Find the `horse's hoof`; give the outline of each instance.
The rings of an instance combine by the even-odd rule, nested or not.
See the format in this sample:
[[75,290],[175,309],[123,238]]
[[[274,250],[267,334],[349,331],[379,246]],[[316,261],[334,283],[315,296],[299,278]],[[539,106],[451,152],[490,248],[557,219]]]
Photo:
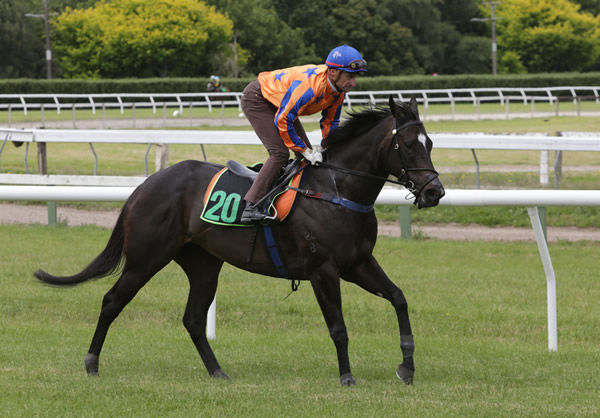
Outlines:
[[90,376],[98,376],[99,362],[99,356],[89,353],[85,357],[84,361],[86,369],[87,374]]
[[216,378],[227,380],[229,380],[229,376],[221,369],[216,369],[211,375],[211,377]]
[[396,373],[397,377],[405,383],[408,384],[412,384],[413,382],[414,370],[407,368],[401,364],[401,365],[398,366]]
[[340,381],[342,386],[356,386],[356,382],[353,377],[351,373],[345,373],[347,374],[343,374],[340,378]]

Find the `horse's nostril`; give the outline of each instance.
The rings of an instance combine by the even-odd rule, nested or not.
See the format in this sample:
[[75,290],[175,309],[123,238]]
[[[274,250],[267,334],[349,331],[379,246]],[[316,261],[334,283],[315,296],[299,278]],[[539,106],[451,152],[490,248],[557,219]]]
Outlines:
[[428,201],[435,202],[439,201],[445,194],[443,187],[434,187],[427,189],[425,192],[425,196]]
[[438,191],[439,190],[431,188],[433,189],[427,189],[425,193],[427,200],[432,201],[438,200],[437,199],[439,195]]

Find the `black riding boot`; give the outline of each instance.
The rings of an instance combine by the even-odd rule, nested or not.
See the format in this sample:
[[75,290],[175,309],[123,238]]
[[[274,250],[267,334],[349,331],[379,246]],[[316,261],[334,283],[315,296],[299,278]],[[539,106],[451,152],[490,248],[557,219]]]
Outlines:
[[262,210],[258,207],[250,203],[248,203],[242,213],[241,218],[241,223],[249,224],[262,221],[269,216],[269,215]]

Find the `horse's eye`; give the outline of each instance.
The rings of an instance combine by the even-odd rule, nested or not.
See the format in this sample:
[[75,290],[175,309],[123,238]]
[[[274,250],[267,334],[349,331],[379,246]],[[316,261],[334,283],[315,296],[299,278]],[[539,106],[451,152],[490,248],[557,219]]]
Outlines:
[[418,142],[417,137],[411,137],[404,139],[404,142],[407,147],[412,149],[413,148],[417,145],[419,141]]

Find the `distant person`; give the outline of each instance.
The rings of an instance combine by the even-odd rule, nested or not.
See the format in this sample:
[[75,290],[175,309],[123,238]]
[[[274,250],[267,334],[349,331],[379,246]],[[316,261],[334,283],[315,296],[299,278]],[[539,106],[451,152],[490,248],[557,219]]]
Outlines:
[[245,197],[246,206],[241,216],[242,223],[251,223],[263,220],[269,215],[256,204],[266,195],[289,158],[289,150],[301,153],[312,165],[323,160],[320,151],[312,149],[298,117],[302,115],[309,115],[321,112],[322,116],[320,123],[323,139],[338,126],[345,94],[355,86],[358,73],[367,71],[367,63],[356,49],[347,45],[342,45],[333,49],[328,55],[325,64],[300,66],[259,73],[257,80],[252,81],[244,90],[241,101],[243,111],[269,154],[268,158]]
[[229,89],[223,86],[222,86],[220,77],[216,75],[211,75],[210,77],[210,81],[207,85],[207,91],[210,92],[227,92],[230,90]]

